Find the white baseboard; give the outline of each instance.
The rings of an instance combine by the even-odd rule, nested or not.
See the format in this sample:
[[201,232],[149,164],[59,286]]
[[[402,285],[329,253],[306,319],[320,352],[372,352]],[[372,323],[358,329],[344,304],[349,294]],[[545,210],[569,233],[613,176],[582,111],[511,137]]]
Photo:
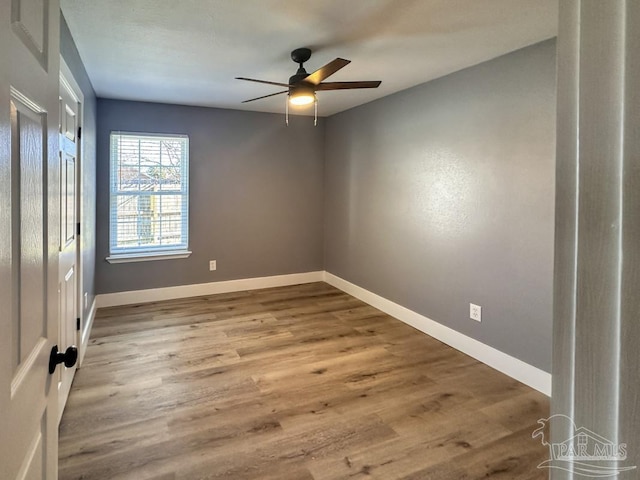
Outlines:
[[323,271],[311,272],[243,279],[188,285],[112,293],[97,295],[96,299],[98,308],[117,306],[158,301],[240,291],[250,290],[317,282],[323,281]]
[[92,327],[95,317],[97,306],[97,297],[94,297],[91,307],[87,316],[84,320],[83,331],[82,329],[81,335],[79,352],[78,367],[82,366],[83,361],[88,345],[90,335]]
[[100,308],[198,296],[275,287],[323,281],[406,323],[428,335],[549,396],[551,395],[551,374],[441,324],[409,309],[325,271],[311,272],[187,285],[97,295],[92,306],[83,331],[80,353],[80,366],[85,352],[96,308]]
[[402,321],[415,328],[509,376],[539,391],[547,396],[551,396],[552,375],[505,353],[443,325],[409,309],[347,281],[328,272],[324,272],[324,281],[337,288]]

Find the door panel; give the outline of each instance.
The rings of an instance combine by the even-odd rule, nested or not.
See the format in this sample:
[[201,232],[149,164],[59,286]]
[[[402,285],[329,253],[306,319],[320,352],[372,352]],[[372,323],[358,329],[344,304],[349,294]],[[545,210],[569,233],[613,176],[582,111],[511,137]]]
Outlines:
[[0,476],[3,480],[26,479],[55,480],[57,476],[57,425],[58,393],[54,376],[49,375],[48,366],[51,349],[58,341],[58,314],[59,176],[58,138],[59,3],[55,0],[0,0],[0,306],[0,445]]
[[49,45],[49,2],[46,0],[12,0],[11,11],[12,28],[15,34],[43,68],[47,69],[47,64]]
[[45,446],[44,442],[46,427],[46,417],[43,417],[40,422],[40,428],[35,434],[24,457],[23,463],[20,468],[17,479],[33,480],[45,478],[43,474],[44,470]]
[[13,284],[19,287],[16,308],[13,315],[17,317],[18,326],[15,346],[19,352],[17,357],[20,367],[32,353],[35,346],[41,339],[46,338],[45,311],[45,242],[43,228],[43,216],[45,184],[46,153],[44,148],[46,139],[45,114],[34,110],[13,97],[11,104],[12,160],[13,205],[20,206],[13,209],[12,215],[13,233],[13,249],[15,261]]
[[47,399],[39,390],[51,383],[46,366],[50,348],[48,321],[46,310],[46,284],[45,205],[47,152],[46,147],[46,113],[32,101],[13,88],[10,109],[11,141],[11,177],[12,207],[11,218],[12,266],[12,315],[14,326],[10,344],[15,364],[10,384],[11,410],[9,432],[26,432],[17,436],[9,447],[14,451],[11,460],[15,462],[21,461],[16,467],[35,478],[45,478],[41,459],[23,457],[24,452],[34,451],[32,446],[44,453],[42,438],[46,438],[46,426],[41,419],[46,419]]
[[76,226],[75,205],[76,199],[75,195],[76,169],[75,153],[69,153],[75,149],[75,143],[71,142],[66,138],[61,138],[61,143],[65,143],[64,150],[61,154],[62,158],[61,171],[61,228],[62,250],[68,248],[72,242],[76,241]]

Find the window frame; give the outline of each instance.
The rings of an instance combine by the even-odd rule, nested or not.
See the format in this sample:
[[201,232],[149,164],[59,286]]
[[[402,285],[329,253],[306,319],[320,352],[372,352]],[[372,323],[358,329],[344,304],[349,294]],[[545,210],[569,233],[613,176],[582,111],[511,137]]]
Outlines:
[[[184,134],[116,131],[111,131],[109,137],[109,256],[105,259],[110,263],[121,263],[186,258],[192,253],[189,249],[189,182],[190,145],[189,136]],[[121,138],[127,136],[152,140],[154,137],[160,139],[179,140],[184,142],[180,166],[181,178],[179,190],[163,190],[152,193],[146,193],[118,190],[118,168],[121,163],[116,153],[122,147],[119,143],[117,151],[114,145],[114,141],[117,136]],[[181,200],[180,212],[181,234],[182,243],[163,245],[152,245],[119,247],[116,245],[118,232],[117,211],[117,197],[123,195],[128,195],[139,198],[145,197],[180,196]],[[141,168],[140,161],[140,155],[138,155],[138,172]]]

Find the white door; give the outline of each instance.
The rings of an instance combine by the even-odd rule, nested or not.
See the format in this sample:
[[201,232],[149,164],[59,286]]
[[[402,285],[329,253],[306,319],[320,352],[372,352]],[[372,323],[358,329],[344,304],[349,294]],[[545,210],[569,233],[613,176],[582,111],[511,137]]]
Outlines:
[[[60,90],[60,117],[59,121],[60,141],[60,251],[59,262],[60,318],[59,345],[66,346],[78,344],[78,309],[77,228],[77,200],[76,196],[77,176],[77,136],[79,124],[79,103],[69,83],[61,75]],[[58,372],[59,408],[58,422],[60,421],[69,393],[75,372],[76,366],[69,368],[61,368]]]
[[0,333],[0,477],[4,480],[41,479],[52,480],[57,478],[57,431],[58,397],[57,383],[48,368],[51,350],[58,340],[58,305],[59,203],[58,181],[59,169],[58,134],[59,4],[57,0],[0,0]]

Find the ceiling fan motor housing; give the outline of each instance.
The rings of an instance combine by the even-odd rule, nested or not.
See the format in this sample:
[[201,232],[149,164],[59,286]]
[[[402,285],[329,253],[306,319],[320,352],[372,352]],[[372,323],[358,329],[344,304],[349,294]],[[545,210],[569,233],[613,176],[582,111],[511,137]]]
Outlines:
[[301,68],[302,72],[300,72],[300,68],[297,73],[289,78],[289,84],[292,85],[297,84],[303,81],[308,75],[308,74],[303,68],[302,70]]

